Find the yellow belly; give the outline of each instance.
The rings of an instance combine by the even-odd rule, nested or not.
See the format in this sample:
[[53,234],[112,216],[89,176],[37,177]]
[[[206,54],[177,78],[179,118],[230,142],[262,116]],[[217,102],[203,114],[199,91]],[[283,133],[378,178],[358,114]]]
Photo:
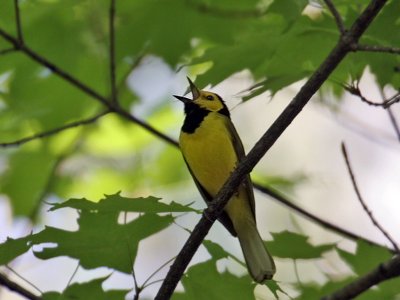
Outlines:
[[210,113],[192,135],[181,131],[180,140],[180,144],[181,150],[193,174],[200,183],[207,191],[211,196],[215,196],[227,179],[235,167],[238,159],[228,130],[225,124],[224,116],[216,113]]

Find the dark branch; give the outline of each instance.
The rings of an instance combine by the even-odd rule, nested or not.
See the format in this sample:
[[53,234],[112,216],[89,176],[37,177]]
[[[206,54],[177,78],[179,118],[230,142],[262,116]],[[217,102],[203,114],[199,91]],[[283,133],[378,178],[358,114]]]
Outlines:
[[362,206],[364,210],[367,214],[372,222],[382,233],[388,240],[392,245],[398,254],[399,252],[399,248],[394,240],[390,235],[379,223],[375,218],[365,202],[362,197],[356,182],[353,170],[352,170],[346,149],[345,145],[342,141],[341,147],[343,156],[345,160],[352,184],[358,199]]
[[42,298],[40,297],[35,295],[31,292],[27,290],[21,286],[7,278],[4,274],[0,273],[0,285],[2,285],[6,287],[10,290],[28,299],[35,300],[39,300]]
[[74,122],[46,131],[27,137],[14,141],[10,142],[6,142],[0,143],[0,147],[7,148],[5,147],[19,146],[30,141],[47,137],[58,133],[65,130],[76,127],[93,123],[94,122],[98,119],[106,114],[107,114],[111,111],[104,111],[90,118],[81,120]]
[[324,0],[325,3],[331,13],[335,19],[337,26],[341,34],[344,34],[346,30],[343,20],[339,12],[334,5],[331,0]]
[[110,0],[109,19],[109,32],[110,36],[109,47],[110,47],[109,52],[110,67],[111,95],[111,101],[116,104],[118,95],[117,96],[116,77],[115,55],[115,0]]
[[245,158],[240,162],[235,170],[220,190],[210,206],[205,210],[202,217],[195,227],[192,233],[181,250],[169,271],[155,298],[157,300],[169,299],[173,293],[186,268],[214,222],[222,212],[226,204],[244,178],[254,167],[276,141],[284,131],[301,111],[311,98],[351,49],[351,43],[357,43],[359,39],[368,26],[385,4],[387,0],[373,0],[356,20],[348,32],[343,35],[335,47],[325,60],[308,80],[291,102],[272,125],[264,134]]
[[24,40],[23,38],[21,21],[20,17],[19,0],[14,0],[14,8],[15,12],[16,24],[17,34],[18,42],[20,45],[24,44]]
[[323,300],[345,300],[352,299],[376,285],[384,281],[395,277],[400,276],[400,256],[398,255],[393,258],[385,263],[381,264],[369,273],[363,276],[356,279],[356,280],[330,295],[321,299]]
[[396,54],[400,54],[400,48],[394,47],[389,47],[374,45],[364,45],[356,44],[354,45],[353,46],[353,51],[357,51],[374,52],[387,53]]

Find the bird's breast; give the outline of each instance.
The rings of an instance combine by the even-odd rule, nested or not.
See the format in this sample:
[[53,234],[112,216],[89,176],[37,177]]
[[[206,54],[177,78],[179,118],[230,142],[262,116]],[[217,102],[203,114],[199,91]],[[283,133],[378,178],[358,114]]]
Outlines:
[[193,174],[200,183],[207,191],[210,195],[215,196],[223,184],[227,179],[235,167],[238,159],[232,142],[232,138],[226,124],[231,121],[227,117],[217,113],[209,113],[203,120],[196,130],[192,133],[181,132],[180,139],[180,145],[183,155]]

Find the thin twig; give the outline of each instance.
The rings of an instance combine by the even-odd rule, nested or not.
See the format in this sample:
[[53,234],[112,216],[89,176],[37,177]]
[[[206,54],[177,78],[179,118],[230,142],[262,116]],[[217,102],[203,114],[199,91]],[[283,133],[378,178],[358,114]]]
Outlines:
[[143,290],[147,285],[147,284],[150,280],[152,278],[161,270],[164,268],[177,257],[175,256],[173,257],[164,263],[158,268],[143,282],[142,286]]
[[347,91],[353,95],[354,95],[360,98],[360,100],[372,106],[385,108],[385,109],[389,107],[395,103],[400,101],[400,92],[397,93],[390,98],[388,99],[383,100],[383,102],[375,102],[368,99],[362,94],[360,89],[359,87],[359,83],[360,82],[356,81],[354,83],[348,84],[341,84],[342,87]]
[[399,248],[394,240],[390,235],[379,223],[375,218],[365,202],[362,197],[356,182],[354,174],[352,169],[350,163],[344,142],[342,142],[341,147],[343,156],[345,160],[346,164],[352,183],[354,189],[358,199],[362,206],[364,210],[367,214],[372,222],[378,229],[388,240],[392,245],[395,250],[395,251],[399,253]]
[[390,121],[394,129],[398,140],[400,141],[400,128],[395,117],[391,107],[388,107],[387,110]]
[[[398,140],[400,141],[400,128],[394,115],[391,107],[389,105],[386,110],[387,110],[390,121],[396,134]],[[383,101],[385,101],[384,99],[386,98],[385,95],[383,88],[380,88],[379,90],[381,95],[381,99],[382,97]]]
[[253,183],[253,186],[259,191],[269,196],[273,199],[296,212],[298,214],[304,217],[325,228],[342,235],[350,239],[357,240],[361,239],[369,243],[377,246],[381,246],[381,245],[367,238],[362,237],[344,228],[338,226],[325,220],[293,203],[293,201],[288,200],[288,199],[273,189],[262,185],[257,183]]
[[70,277],[67,284],[65,289],[67,289],[70,285],[73,279],[77,273],[80,266],[79,260],[77,264],[77,265],[74,271]]
[[1,273],[0,274],[0,285],[2,285],[6,287],[10,290],[15,292],[20,295],[28,299],[33,300],[41,300],[41,297],[37,296],[23,287],[7,278],[8,277]]
[[396,54],[400,54],[400,48],[394,47],[390,47],[375,45],[370,45],[355,44],[352,48],[353,51],[359,51],[372,52],[387,53]]
[[19,278],[28,284],[38,292],[41,294],[43,293],[39,287],[21,275],[11,267],[8,264],[4,266],[8,271],[12,273]]
[[400,276],[400,256],[398,255],[386,262],[381,264],[369,273],[363,276],[359,277],[351,283],[345,286],[341,289],[321,299],[323,300],[344,300],[353,299],[362,293],[368,290],[372,287],[377,285],[382,282],[389,279]]
[[115,54],[115,0],[110,0],[109,19],[109,33],[110,37],[109,46],[109,54],[110,66],[111,96],[111,100],[114,104],[115,103],[119,100],[117,100],[118,94],[117,96],[116,79],[116,75]]
[[16,21],[16,25],[18,42],[21,46],[22,45],[24,44],[24,40],[23,38],[21,21],[20,17],[19,0],[14,0],[14,8]]
[[164,300],[170,298],[178,283],[192,258],[215,221],[222,212],[228,201],[236,191],[238,186],[281,135],[284,131],[301,111],[310,99],[326,80],[339,64],[351,50],[351,44],[356,43],[372,21],[383,7],[388,0],[373,0],[355,21],[351,27],[342,37],[328,56],[311,76],[303,86],[298,93],[256,144],[249,153],[238,165],[227,181],[220,190],[209,206],[205,211],[170,268],[168,273],[155,298],[157,300]]
[[5,55],[5,54],[17,51],[17,49],[13,47],[11,48],[9,48],[0,50],[0,55]]
[[339,12],[334,5],[331,0],[324,0],[325,3],[331,13],[335,19],[337,26],[341,34],[344,34],[346,31],[346,29],[342,18]]
[[6,142],[0,143],[0,147],[6,148],[5,147],[19,146],[30,141],[34,140],[51,136],[65,130],[84,125],[90,124],[94,122],[101,117],[111,112],[106,110],[90,118],[81,120],[64,125],[50,130],[39,133],[14,141],[10,142]]

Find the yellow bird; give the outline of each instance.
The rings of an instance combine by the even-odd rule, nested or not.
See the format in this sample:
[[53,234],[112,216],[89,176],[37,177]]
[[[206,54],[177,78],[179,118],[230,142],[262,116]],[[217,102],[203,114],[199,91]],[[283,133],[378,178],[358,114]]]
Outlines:
[[[205,202],[210,203],[228,178],[238,163],[245,155],[243,146],[230,117],[230,112],[221,97],[214,93],[199,90],[188,77],[193,100],[180,96],[173,96],[184,103],[184,111],[186,116],[180,134],[179,143],[184,159],[193,178]],[[219,219],[231,234],[238,237],[249,272],[253,279],[259,283],[272,278],[276,271],[274,261],[265,246],[256,227],[254,195],[250,176],[247,176],[234,195],[229,201]]]

